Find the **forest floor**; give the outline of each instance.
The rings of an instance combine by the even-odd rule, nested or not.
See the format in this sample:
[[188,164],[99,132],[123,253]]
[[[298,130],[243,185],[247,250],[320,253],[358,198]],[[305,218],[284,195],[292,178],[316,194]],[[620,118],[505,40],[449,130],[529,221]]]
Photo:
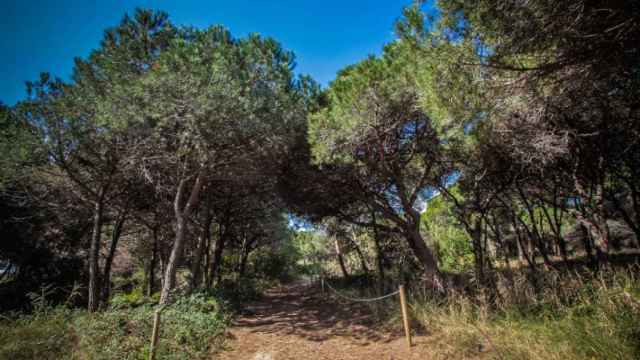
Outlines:
[[268,290],[261,300],[250,304],[243,313],[237,317],[228,333],[228,339],[225,351],[217,355],[215,359],[230,360],[255,360],[316,359],[349,360],[362,359],[371,360],[430,359],[425,336],[414,336],[413,341],[414,345],[409,351],[402,329],[386,330],[374,321],[373,317],[366,307],[358,304],[339,302],[327,296],[323,296],[316,288],[307,285],[294,284]]

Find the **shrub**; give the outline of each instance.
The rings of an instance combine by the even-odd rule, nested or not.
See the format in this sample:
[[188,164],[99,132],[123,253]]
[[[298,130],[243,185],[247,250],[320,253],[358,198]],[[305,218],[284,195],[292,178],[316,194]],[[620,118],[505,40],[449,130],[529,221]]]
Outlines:
[[[219,347],[228,319],[223,308],[218,301],[203,294],[195,294],[188,297],[178,299],[177,302],[162,310],[160,339],[157,359],[197,359],[206,358]],[[81,353],[88,354],[90,359],[133,359],[144,358],[147,354],[151,335],[154,307],[147,303],[138,307],[113,310],[77,318],[74,325],[78,329],[82,329],[83,333],[79,343]]]
[[48,311],[47,314],[27,315],[13,319],[5,317],[0,323],[0,359],[12,359],[16,360],[27,359],[49,359],[53,360],[62,359],[67,356],[73,345],[74,333],[69,324],[72,313],[66,309],[60,308],[53,311]]
[[[139,304],[134,307],[123,306],[124,302],[103,312],[89,313],[82,311],[72,311],[62,307],[42,309],[40,312],[11,319],[7,318],[0,322],[0,329],[3,335],[0,339],[0,359],[7,359],[141,359],[147,359],[149,348],[155,307],[148,303]],[[165,308],[162,314],[161,331],[157,359],[205,359],[220,348],[223,333],[229,319],[223,306],[214,298],[200,293],[180,299],[174,304]],[[137,295],[131,295],[135,300]]]

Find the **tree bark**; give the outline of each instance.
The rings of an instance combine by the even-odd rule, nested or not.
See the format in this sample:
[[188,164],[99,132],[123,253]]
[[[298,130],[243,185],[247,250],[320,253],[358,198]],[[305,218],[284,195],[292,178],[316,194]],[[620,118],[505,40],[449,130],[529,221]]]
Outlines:
[[379,280],[379,294],[382,296],[385,292],[385,284],[384,261],[384,256],[380,242],[379,234],[376,222],[375,212],[372,212],[373,232],[376,254],[376,261]]
[[153,241],[151,255],[148,272],[147,281],[148,281],[147,286],[147,296],[151,297],[154,291],[155,283],[155,269],[157,261],[158,253],[157,235],[157,231],[155,228],[153,231]]
[[485,285],[485,272],[484,253],[482,245],[482,238],[481,219],[477,218],[471,230],[470,236],[472,240],[472,246],[474,254],[475,276],[479,284]]
[[192,265],[191,272],[192,276],[190,280],[189,291],[191,292],[200,286],[201,281],[202,267],[202,257],[207,243],[210,236],[210,228],[212,220],[212,216],[208,213],[208,209],[201,234],[199,238],[198,245],[194,257]]
[[339,241],[336,237],[334,241],[335,249],[340,268],[345,279],[349,277],[349,274],[346,268],[344,260],[339,243]]
[[406,234],[409,244],[415,255],[424,267],[426,277],[432,288],[439,292],[444,292],[444,286],[441,274],[438,267],[437,261],[432,251],[429,249],[421,235],[417,227],[414,229],[408,229]]
[[214,248],[210,266],[209,277],[207,287],[212,289],[214,280],[217,274],[221,260],[226,238],[226,231],[222,231],[222,225],[220,228],[219,235],[214,244]]
[[426,277],[433,289],[440,293],[444,293],[444,286],[442,276],[439,270],[437,260],[432,251],[427,245],[420,232],[420,213],[414,209],[412,197],[408,197],[402,178],[397,171],[394,175],[395,182],[400,200],[405,214],[405,219],[404,224],[400,224],[404,231],[410,247],[413,250],[414,254],[423,265]]
[[362,271],[363,269],[364,274],[369,274],[369,269],[367,264],[366,259],[360,247],[356,241],[352,238],[351,239],[352,243],[355,249],[361,263]]
[[175,286],[176,276],[176,272],[184,244],[186,232],[187,220],[196,206],[199,200],[201,191],[204,185],[204,173],[201,169],[197,176],[189,197],[184,207],[182,207],[182,201],[186,188],[187,178],[180,181],[174,202],[174,210],[176,221],[175,231],[176,231],[174,244],[165,270],[164,279],[160,300],[160,304],[164,305],[170,303],[171,292]]
[[201,274],[203,283],[205,287],[208,286],[209,282],[209,266],[211,256],[210,252],[211,244],[211,232],[210,232],[206,242],[205,247],[203,251],[203,266]]
[[104,207],[104,198],[105,192],[104,187],[101,187],[99,191],[98,196],[94,204],[93,219],[93,225],[89,256],[89,275],[88,298],[88,308],[89,312],[94,312],[98,309],[100,292],[99,265],[99,259],[101,243],[101,236]]
[[108,255],[105,261],[104,269],[102,279],[102,287],[103,289],[102,300],[105,304],[109,301],[111,286],[110,277],[112,265],[119,240],[127,215],[125,210],[117,219],[113,229],[112,238]]
[[248,257],[250,253],[250,246],[247,246],[243,248],[242,252],[238,271],[240,279],[244,277],[246,272],[246,267],[248,259]]

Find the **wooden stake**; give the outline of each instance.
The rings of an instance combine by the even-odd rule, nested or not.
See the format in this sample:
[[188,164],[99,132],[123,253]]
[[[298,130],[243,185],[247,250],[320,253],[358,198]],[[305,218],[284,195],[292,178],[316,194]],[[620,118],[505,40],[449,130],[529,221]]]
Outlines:
[[159,338],[160,326],[161,319],[160,315],[161,313],[161,309],[155,310],[154,317],[153,329],[152,334],[151,345],[150,349],[149,360],[155,360],[156,349]]
[[405,292],[404,285],[400,285],[399,288],[400,301],[404,328],[408,346],[410,349],[412,345],[411,339],[411,335],[409,322],[406,301],[406,297]]

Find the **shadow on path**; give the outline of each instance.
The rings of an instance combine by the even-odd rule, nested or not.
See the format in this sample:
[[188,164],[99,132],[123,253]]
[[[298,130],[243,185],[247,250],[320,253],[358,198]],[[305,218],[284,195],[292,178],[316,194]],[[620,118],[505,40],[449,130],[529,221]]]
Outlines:
[[242,314],[236,318],[228,336],[227,349],[214,358],[220,360],[270,360],[303,359],[326,360],[352,360],[361,359],[372,360],[427,359],[431,358],[426,341],[421,336],[413,337],[416,345],[408,350],[400,323],[393,331],[382,329],[375,322],[367,307],[359,303],[339,302],[328,296],[322,296],[317,288],[307,285],[293,284],[267,291],[263,298],[247,306]]
[[322,296],[316,288],[308,285],[290,285],[268,291],[260,301],[249,305],[242,316],[236,320],[235,326],[246,328],[253,332],[280,334],[289,336],[293,335],[301,337],[311,341],[325,341],[332,337],[342,336],[352,338],[362,345],[366,345],[370,342],[390,342],[402,336],[399,332],[382,332],[376,325],[368,309],[363,305],[356,303],[340,303],[327,296]]

